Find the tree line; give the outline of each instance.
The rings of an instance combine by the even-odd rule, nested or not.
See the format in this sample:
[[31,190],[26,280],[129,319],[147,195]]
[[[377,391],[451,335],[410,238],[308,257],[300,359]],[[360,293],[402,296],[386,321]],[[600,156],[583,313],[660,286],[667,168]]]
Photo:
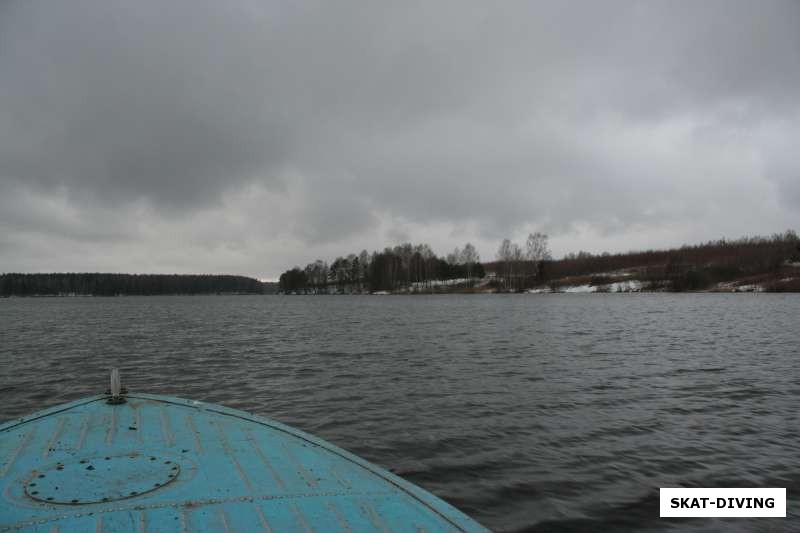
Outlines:
[[584,251],[567,255],[561,260],[547,263],[546,279],[554,279],[635,268],[639,270],[639,280],[665,284],[663,288],[676,291],[691,290],[701,290],[714,284],[750,276],[776,274],[784,268],[787,262],[800,262],[800,239],[795,231],[791,230],[769,236],[748,236],[733,240],[721,239],[695,245],[685,245],[679,248],[663,250],[652,250],[615,254],[604,253],[595,255]]
[[369,254],[365,249],[359,254],[338,257],[330,264],[322,260],[316,260],[303,268],[296,266],[280,275],[279,287],[282,292],[289,293],[371,292],[384,291],[428,292],[444,286],[449,287],[472,288],[477,280],[487,280],[487,266],[492,267],[486,284],[499,290],[513,291],[532,286],[541,280],[542,265],[552,259],[548,244],[548,236],[538,232],[529,235],[523,248],[507,239],[503,240],[497,253],[497,262],[483,264],[474,245],[467,243],[442,257],[437,256],[429,245],[406,243]]
[[496,254],[496,261],[491,264],[491,269],[495,274],[495,285],[501,290],[513,292],[533,287],[546,281],[545,275],[547,271],[545,265],[553,259],[548,244],[548,235],[537,232],[529,235],[523,248],[509,239],[504,239],[501,243]]
[[751,277],[769,290],[788,290],[797,285],[774,285],[772,278],[783,280],[786,269],[795,269],[800,263],[800,239],[794,230],[768,236],[753,236],[732,240],[722,239],[673,249],[594,254],[583,251],[568,254],[560,259],[553,259],[546,234],[532,232],[522,246],[506,238],[500,243],[493,261],[482,263],[474,246],[468,243],[443,257],[438,257],[428,245],[407,243],[370,254],[366,251],[336,258],[331,264],[321,260],[288,270],[281,275],[279,285],[280,291],[307,293],[397,291],[424,292],[444,286],[467,288],[474,287],[479,279],[482,289],[493,289],[500,292],[516,292],[582,278],[581,283],[596,275],[598,284],[608,282],[610,272],[634,271],[637,280],[649,283],[650,290],[701,290],[722,282]]
[[443,258],[436,255],[428,244],[405,243],[394,247],[370,253],[363,249],[360,253],[338,257],[330,263],[322,260],[316,260],[302,268],[298,266],[284,272],[279,279],[280,290],[286,293],[372,292],[404,290],[410,292],[420,292],[434,290],[442,284],[471,286],[475,280],[483,278],[486,274],[477,251],[471,243],[467,243],[463,249],[458,248]]
[[261,294],[265,292],[265,285],[258,280],[249,277],[229,275],[179,275],[91,273],[53,273],[31,274],[8,273],[0,275],[0,296],[39,296],[84,295],[102,296],[131,295],[213,294],[226,293],[249,294]]

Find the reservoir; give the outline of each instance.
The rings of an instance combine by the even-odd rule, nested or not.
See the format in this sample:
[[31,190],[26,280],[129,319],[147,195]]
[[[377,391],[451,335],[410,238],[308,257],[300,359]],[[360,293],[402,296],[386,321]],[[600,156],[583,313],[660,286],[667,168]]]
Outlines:
[[[646,530],[795,530],[799,527],[800,451],[798,408],[800,397],[800,298],[790,294],[560,294],[552,295],[320,296],[193,296],[92,298],[8,298],[0,301],[0,422],[105,390],[109,368],[119,366],[129,390],[205,400],[275,419],[316,435],[385,468],[443,498],[491,529],[502,531]],[[703,487],[786,487],[787,519],[659,519],[658,488],[672,486]]]

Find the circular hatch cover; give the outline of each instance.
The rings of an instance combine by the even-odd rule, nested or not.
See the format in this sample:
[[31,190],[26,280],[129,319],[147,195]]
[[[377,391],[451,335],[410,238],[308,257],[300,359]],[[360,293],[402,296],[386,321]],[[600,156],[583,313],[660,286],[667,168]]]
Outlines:
[[180,467],[174,460],[156,456],[134,454],[130,455],[85,458],[78,461],[59,463],[45,470],[34,471],[25,485],[25,492],[31,498],[45,503],[75,505],[108,502],[131,498],[151,492],[164,486],[176,479],[180,472]]

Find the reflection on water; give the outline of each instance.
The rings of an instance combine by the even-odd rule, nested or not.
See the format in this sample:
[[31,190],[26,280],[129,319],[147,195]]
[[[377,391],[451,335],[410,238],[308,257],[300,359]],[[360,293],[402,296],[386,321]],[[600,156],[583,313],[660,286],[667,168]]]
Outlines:
[[[543,295],[320,297],[241,296],[38,299],[0,299],[0,420],[106,389],[108,368],[119,365],[128,389],[209,400],[270,417],[309,431],[392,470],[445,498],[492,529],[541,531],[624,530],[797,530],[800,447],[797,410],[800,397],[800,298],[793,295],[613,294],[605,295]],[[787,519],[658,519],[659,486],[787,487]]]

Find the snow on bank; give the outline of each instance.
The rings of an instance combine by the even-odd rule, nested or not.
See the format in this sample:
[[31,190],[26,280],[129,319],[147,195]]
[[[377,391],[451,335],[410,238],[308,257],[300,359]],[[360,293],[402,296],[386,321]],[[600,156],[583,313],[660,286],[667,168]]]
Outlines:
[[414,289],[425,289],[431,287],[446,287],[464,285],[470,285],[475,281],[468,278],[455,278],[457,279],[439,280],[431,280],[424,282],[413,282],[409,285]]
[[764,292],[765,290],[763,286],[756,284],[747,284],[745,285],[741,285],[734,287],[733,292]]
[[736,285],[736,282],[722,282],[717,284],[717,289],[720,290],[734,292],[765,292],[765,288],[758,284],[750,284]]
[[562,287],[561,292],[568,293],[590,293],[597,292],[598,288],[597,286],[592,286],[588,284],[583,285],[571,286]]
[[616,282],[612,283],[607,286],[610,292],[637,292],[641,291],[643,287],[643,283],[638,280],[625,280],[627,281]]
[[548,286],[542,286],[527,290],[528,294],[546,294],[555,292],[560,293],[596,293],[600,292],[604,293],[611,292],[639,292],[644,288],[644,283],[638,280],[627,280],[625,281],[615,282],[607,284],[595,285],[586,284],[576,285],[566,285],[558,287],[554,290]]
[[550,287],[544,286],[546,287],[533,288],[535,289],[530,289],[526,292],[529,294],[544,294],[551,293],[553,292]]

